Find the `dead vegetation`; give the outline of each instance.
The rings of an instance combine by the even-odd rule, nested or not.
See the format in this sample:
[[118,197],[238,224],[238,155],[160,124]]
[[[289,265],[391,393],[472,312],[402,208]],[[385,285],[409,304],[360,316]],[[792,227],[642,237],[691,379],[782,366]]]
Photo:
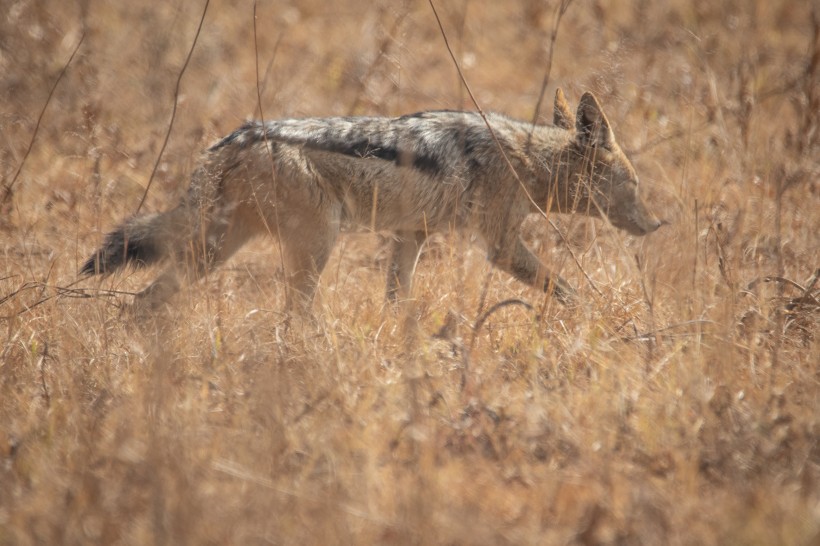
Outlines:
[[553,41],[550,80],[576,98],[588,88],[600,97],[624,147],[630,150],[648,200],[670,224],[644,240],[629,237],[598,221],[553,216],[560,236],[540,218],[526,225],[526,238],[579,289],[585,303],[580,309],[564,309],[487,266],[480,249],[459,235],[434,239],[417,266],[414,306],[394,314],[382,306],[384,251],[375,235],[350,235],[339,244],[320,284],[316,325],[298,328],[286,314],[276,244],[258,241],[154,318],[134,320],[123,307],[151,275],[140,272],[75,284],[78,266],[112,225],[135,211],[156,168],[143,210],[161,210],[183,192],[199,150],[263,109],[265,117],[358,113],[397,114],[432,108],[473,108],[444,45],[429,2],[271,2],[258,5],[255,45],[252,2],[211,1],[176,98],[174,92],[205,3],[48,2],[19,0],[0,15],[0,253],[0,544],[773,544],[806,545],[820,542],[820,282],[820,12],[808,2],[594,1],[569,4],[555,39],[557,1],[435,3],[454,54],[481,108],[532,119]]

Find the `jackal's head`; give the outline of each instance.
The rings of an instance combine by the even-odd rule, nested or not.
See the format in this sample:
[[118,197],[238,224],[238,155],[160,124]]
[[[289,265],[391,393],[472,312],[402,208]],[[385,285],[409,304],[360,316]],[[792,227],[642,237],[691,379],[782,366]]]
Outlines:
[[573,129],[572,114],[562,92],[559,88],[556,93],[554,120],[555,125],[574,132],[574,138],[570,145],[569,155],[569,181],[571,187],[566,190],[575,202],[566,204],[578,212],[583,212],[593,216],[605,215],[613,225],[635,235],[644,235],[654,231],[662,224],[647,208],[638,193],[638,176],[633,166],[617,143],[608,121],[594,95],[588,92],[582,96],[575,116]]

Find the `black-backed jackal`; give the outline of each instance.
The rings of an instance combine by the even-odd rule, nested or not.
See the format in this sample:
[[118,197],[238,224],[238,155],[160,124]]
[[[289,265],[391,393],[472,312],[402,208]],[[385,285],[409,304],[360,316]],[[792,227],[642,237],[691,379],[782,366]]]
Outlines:
[[559,89],[555,98],[554,126],[540,126],[489,113],[486,121],[476,112],[430,111],[395,118],[341,117],[249,122],[205,151],[186,195],[176,209],[132,218],[107,235],[101,248],[81,267],[81,274],[109,273],[126,264],[140,266],[168,260],[167,269],[138,296],[138,301],[153,307],[177,291],[181,280],[190,281],[201,277],[208,269],[225,261],[253,236],[269,233],[281,240],[290,305],[303,312],[309,309],[320,276],[340,231],[358,228],[395,233],[392,259],[388,269],[387,298],[407,297],[416,258],[428,234],[456,229],[472,230],[485,242],[489,261],[523,282],[550,292],[565,304],[574,298],[574,290],[562,279],[551,272],[522,242],[518,231],[527,214],[541,210],[607,217],[613,225],[639,236],[655,231],[662,223],[649,212],[639,196],[637,173],[616,142],[608,121],[594,95],[585,93],[574,116]]

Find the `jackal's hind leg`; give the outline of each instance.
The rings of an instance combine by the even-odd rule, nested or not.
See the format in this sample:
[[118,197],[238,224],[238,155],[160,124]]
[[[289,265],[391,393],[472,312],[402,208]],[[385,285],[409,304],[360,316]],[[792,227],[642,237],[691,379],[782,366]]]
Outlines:
[[415,263],[422,245],[426,238],[426,233],[422,231],[398,231],[393,245],[391,261],[388,267],[386,291],[386,299],[393,304],[400,298],[404,299],[409,296],[411,287]]
[[179,289],[180,285],[175,266],[171,265],[164,270],[148,287],[136,294],[133,304],[134,308],[138,310],[153,310],[169,300]]
[[152,309],[157,307],[171,298],[179,289],[182,284],[192,284],[206,276],[211,270],[228,260],[256,231],[251,226],[236,219],[227,220],[223,219],[219,221],[211,221],[204,233],[175,249],[174,263],[170,264],[149,286],[136,295],[135,306]]
[[280,236],[285,260],[285,273],[288,285],[287,300],[287,308],[304,315],[309,315],[311,306],[318,284],[319,278],[327,262],[338,235],[338,229],[326,225],[321,229],[317,224],[299,235],[291,235],[284,233]]

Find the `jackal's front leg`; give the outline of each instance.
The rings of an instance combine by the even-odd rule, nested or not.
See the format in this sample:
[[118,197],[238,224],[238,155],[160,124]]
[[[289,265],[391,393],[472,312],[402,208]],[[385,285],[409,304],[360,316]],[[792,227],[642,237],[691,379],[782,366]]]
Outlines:
[[551,272],[526,246],[520,237],[516,237],[515,241],[511,246],[511,250],[506,252],[502,251],[491,252],[490,259],[495,265],[511,274],[521,281],[534,287],[553,294],[563,305],[570,305],[576,303],[576,292],[567,282],[558,275]]

